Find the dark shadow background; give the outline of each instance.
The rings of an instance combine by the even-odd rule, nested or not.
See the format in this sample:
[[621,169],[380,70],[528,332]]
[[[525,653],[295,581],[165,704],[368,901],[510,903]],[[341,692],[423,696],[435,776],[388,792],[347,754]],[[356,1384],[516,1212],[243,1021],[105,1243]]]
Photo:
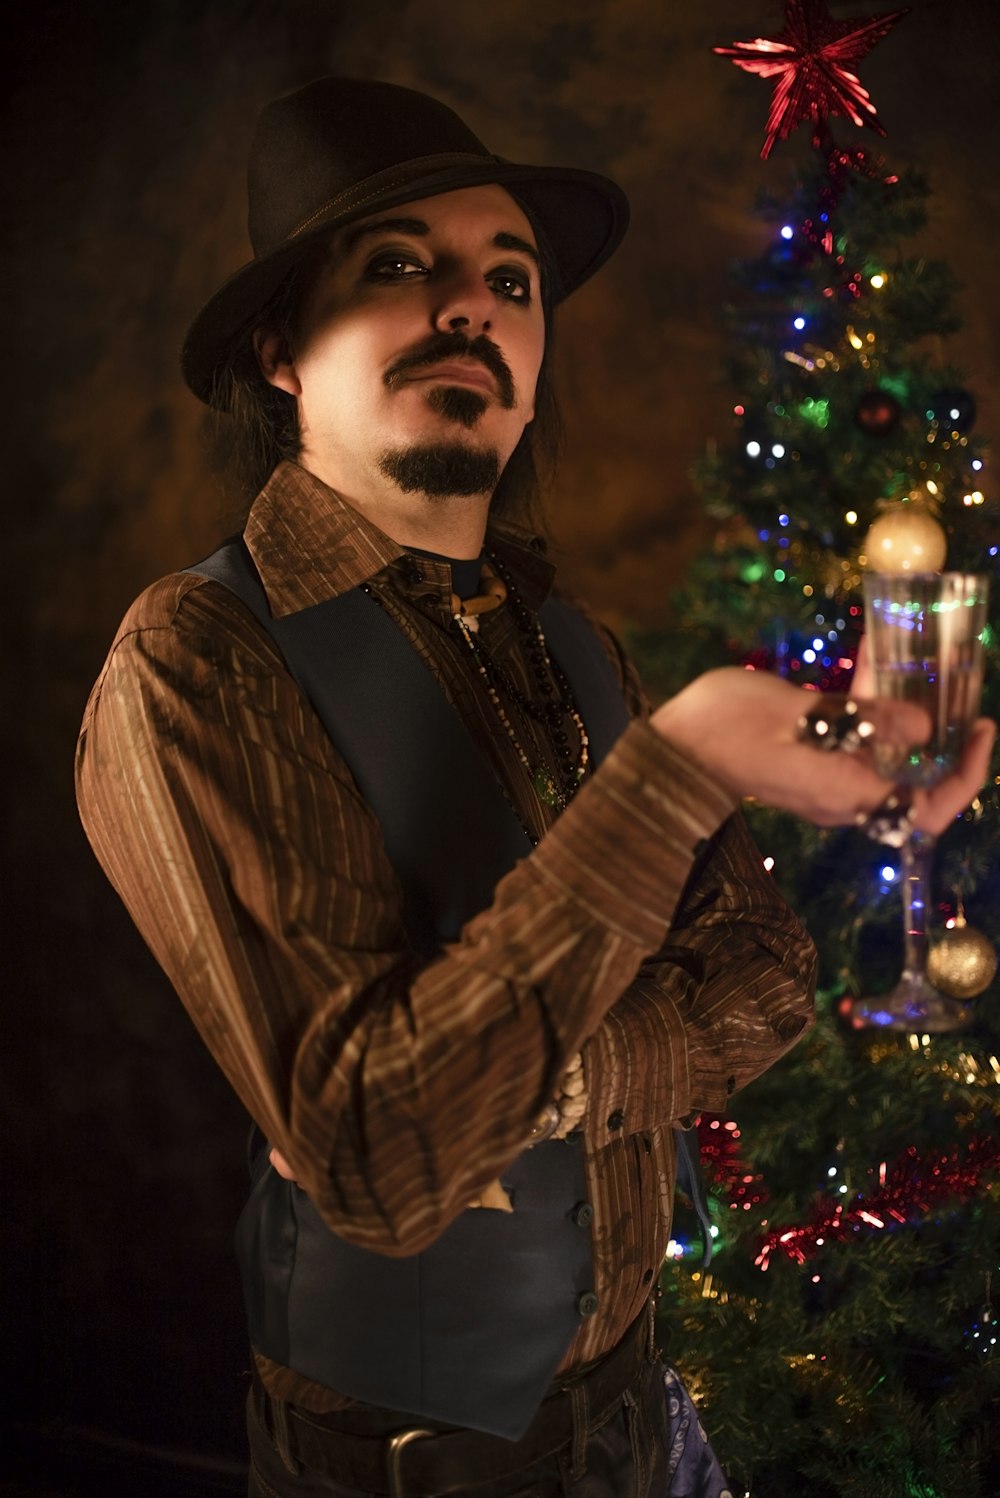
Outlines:
[[[567,454],[550,516],[569,582],[613,622],[665,623],[669,589],[708,536],[686,474],[710,437],[726,438],[732,396],[716,379],[725,349],[718,321],[728,261],[753,252],[762,232],[748,211],[759,183],[779,190],[808,144],[797,136],[764,165],[758,160],[770,88],[711,55],[711,46],[778,30],[783,8],[773,0],[717,0],[703,7],[662,0],[510,0],[500,8],[446,0],[75,0],[42,0],[7,11],[2,183],[5,447],[2,605],[7,677],[2,724],[5,1020],[3,1256],[5,1406],[26,1468],[61,1462],[104,1493],[221,1491],[242,1456],[241,1409],[247,1359],[229,1235],[243,1195],[244,1119],[94,863],[77,825],[71,786],[72,745],[88,691],[126,604],[152,578],[207,552],[224,532],[223,497],[202,451],[203,413],[179,380],[176,354],[190,316],[245,256],[243,168],[256,110],[273,94],[329,71],[418,85],[450,102],[501,155],[606,170],[633,198],[634,228],[616,260],[562,312],[557,365],[568,430]],[[948,257],[962,280],[966,328],[946,352],[966,370],[987,435],[1000,430],[1000,296],[997,289],[1000,15],[995,0],[914,0],[912,13],[860,68],[889,132],[888,161],[927,168],[936,191],[924,249]],[[869,11],[832,0],[836,17]]]

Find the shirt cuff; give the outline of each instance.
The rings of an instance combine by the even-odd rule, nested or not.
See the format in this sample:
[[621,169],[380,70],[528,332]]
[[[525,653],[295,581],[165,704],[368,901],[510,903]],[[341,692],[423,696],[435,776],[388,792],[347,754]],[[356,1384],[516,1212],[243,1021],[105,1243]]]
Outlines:
[[631,724],[601,766],[545,837],[530,861],[538,875],[580,905],[589,915],[649,952],[660,944],[701,842],[711,836],[735,809],[737,802],[705,771],[671,745],[643,719]]

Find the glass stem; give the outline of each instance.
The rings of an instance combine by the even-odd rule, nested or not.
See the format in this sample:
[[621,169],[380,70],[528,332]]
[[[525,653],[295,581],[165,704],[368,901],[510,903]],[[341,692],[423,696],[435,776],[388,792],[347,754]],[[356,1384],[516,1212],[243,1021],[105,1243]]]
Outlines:
[[904,938],[903,978],[923,978],[926,972],[927,952],[926,924],[932,862],[937,839],[930,834],[914,831],[902,847]]

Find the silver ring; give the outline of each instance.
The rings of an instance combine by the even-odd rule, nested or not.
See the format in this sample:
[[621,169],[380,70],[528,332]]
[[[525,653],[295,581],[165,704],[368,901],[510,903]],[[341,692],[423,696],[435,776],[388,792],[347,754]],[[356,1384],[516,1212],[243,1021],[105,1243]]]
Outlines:
[[909,794],[892,791],[872,813],[859,812],[855,819],[855,825],[865,832],[867,836],[880,843],[895,848],[901,848],[914,831],[913,809]]
[[849,700],[833,712],[821,703],[810,709],[800,717],[796,726],[796,736],[799,741],[826,752],[838,750],[848,754],[855,753],[871,740],[875,731],[874,722],[861,716],[858,703]]

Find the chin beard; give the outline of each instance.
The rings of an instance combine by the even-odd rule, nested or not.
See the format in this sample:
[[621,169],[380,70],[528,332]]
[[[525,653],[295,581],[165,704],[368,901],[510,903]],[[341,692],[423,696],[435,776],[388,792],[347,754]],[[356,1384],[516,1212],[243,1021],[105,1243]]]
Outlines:
[[378,460],[379,471],[406,493],[421,492],[431,497],[492,495],[499,481],[502,470],[498,453],[493,449],[477,450],[458,443],[437,443],[398,450],[386,450]]

